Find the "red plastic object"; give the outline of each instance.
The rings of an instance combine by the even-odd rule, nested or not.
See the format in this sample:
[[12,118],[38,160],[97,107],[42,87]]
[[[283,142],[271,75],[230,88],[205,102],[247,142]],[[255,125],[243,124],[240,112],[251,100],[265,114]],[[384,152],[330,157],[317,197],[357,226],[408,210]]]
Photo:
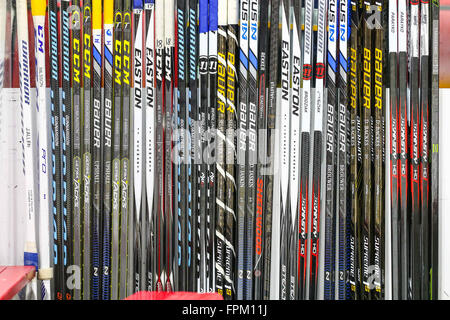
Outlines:
[[166,292],[158,292],[140,291],[126,298],[125,300],[223,300],[222,296],[217,293],[204,293],[182,292],[176,292],[172,293]]
[[35,274],[35,267],[31,266],[10,266],[6,267],[4,266],[0,266],[0,300],[8,300],[14,297],[30,280],[34,278]]

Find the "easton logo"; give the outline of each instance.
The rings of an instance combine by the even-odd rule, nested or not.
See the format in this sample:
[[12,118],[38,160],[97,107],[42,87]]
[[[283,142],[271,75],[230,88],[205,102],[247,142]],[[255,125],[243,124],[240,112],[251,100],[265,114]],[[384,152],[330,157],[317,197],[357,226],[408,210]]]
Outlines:
[[154,104],[154,90],[153,86],[154,78],[154,67],[153,54],[153,50],[147,47],[146,51],[147,55],[146,62],[146,71],[147,93],[147,106],[153,108]]
[[134,103],[137,108],[141,109],[142,105],[142,92],[141,88],[142,72],[142,51],[138,49],[135,48],[134,52],[135,60],[134,77],[135,81],[134,82],[135,84],[134,89],[135,99]]
[[288,100],[289,94],[289,44],[285,41],[283,41],[282,44],[282,99],[284,100]]
[[299,57],[295,56],[294,55],[293,62],[293,66],[294,70],[292,80],[293,84],[292,97],[292,114],[296,116],[299,116],[300,96],[300,87],[301,83],[300,74],[300,66],[301,62]]

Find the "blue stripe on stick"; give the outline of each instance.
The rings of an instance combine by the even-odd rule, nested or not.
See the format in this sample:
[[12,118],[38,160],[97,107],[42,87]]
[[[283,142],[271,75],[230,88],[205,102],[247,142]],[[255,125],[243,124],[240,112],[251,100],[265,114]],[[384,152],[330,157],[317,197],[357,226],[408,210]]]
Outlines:
[[255,68],[256,69],[258,68],[258,64],[257,59],[253,52],[252,51],[251,49],[249,52],[249,57],[250,61]]
[[328,52],[328,64],[330,65],[334,72],[336,72],[336,62],[334,58],[331,54],[332,53]]
[[347,61],[342,54],[341,52],[340,54],[340,65],[343,67],[345,72],[347,72],[347,68],[348,66]]
[[240,58],[241,64],[242,62],[247,70],[248,68],[248,59],[245,54],[244,54],[242,50],[240,50]]
[[106,46],[104,47],[105,51],[105,58],[111,66],[112,64],[113,66],[113,58],[112,54],[109,49]]
[[101,66],[102,64],[102,59],[101,55],[95,46],[93,48],[93,56],[97,63]]

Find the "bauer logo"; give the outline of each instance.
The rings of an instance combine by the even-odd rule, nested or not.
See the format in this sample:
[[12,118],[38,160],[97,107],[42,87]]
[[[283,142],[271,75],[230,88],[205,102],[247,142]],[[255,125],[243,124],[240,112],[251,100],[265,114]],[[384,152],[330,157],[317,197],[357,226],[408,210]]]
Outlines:
[[382,81],[383,67],[382,52],[379,48],[375,48],[375,62],[374,66],[375,76],[374,75],[375,81],[374,93],[375,101],[375,107],[381,110],[382,110],[383,106],[383,88],[382,90],[383,85]]
[[366,7],[366,11],[373,13],[367,18],[366,23],[367,28],[371,30],[376,29],[380,29],[382,28],[381,21],[381,13],[378,5],[367,5]]
[[363,79],[364,83],[363,92],[363,104],[365,108],[370,109],[371,107],[371,53],[369,49],[368,48],[364,48],[364,57],[363,68],[364,72]]

